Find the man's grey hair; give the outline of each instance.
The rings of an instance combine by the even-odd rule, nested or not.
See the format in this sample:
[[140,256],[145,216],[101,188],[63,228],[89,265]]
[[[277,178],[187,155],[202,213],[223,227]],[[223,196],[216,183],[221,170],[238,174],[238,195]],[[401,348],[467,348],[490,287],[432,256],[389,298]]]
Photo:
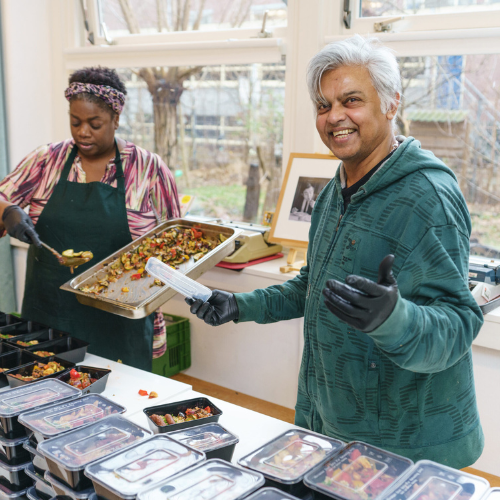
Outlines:
[[392,50],[386,47],[375,37],[365,38],[357,34],[352,37],[339,42],[329,44],[313,57],[309,63],[307,71],[307,81],[309,93],[314,104],[328,104],[321,90],[321,78],[327,72],[345,66],[363,66],[369,71],[373,85],[377,92],[381,102],[381,110],[385,115],[393,106],[397,105],[396,93],[402,94],[400,73],[397,60]]

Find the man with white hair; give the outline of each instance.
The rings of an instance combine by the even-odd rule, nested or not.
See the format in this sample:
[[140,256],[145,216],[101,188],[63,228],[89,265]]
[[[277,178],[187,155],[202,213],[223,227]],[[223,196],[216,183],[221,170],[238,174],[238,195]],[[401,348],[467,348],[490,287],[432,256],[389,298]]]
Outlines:
[[308,262],[298,276],[280,285],[237,295],[215,290],[208,302],[190,301],[191,311],[214,327],[229,321],[268,323],[304,316],[304,345],[296,410],[296,424],[345,441],[362,440],[416,460],[429,459],[459,468],[473,464],[481,454],[484,440],[477,409],[472,368],[471,345],[483,322],[482,315],[467,286],[470,229],[472,224],[454,173],[413,138],[395,137],[393,124],[401,96],[400,74],[395,56],[375,39],[356,36],[327,46],[311,60],[307,75],[309,91],[316,110],[316,125],[323,142],[343,163],[315,202],[309,235]]

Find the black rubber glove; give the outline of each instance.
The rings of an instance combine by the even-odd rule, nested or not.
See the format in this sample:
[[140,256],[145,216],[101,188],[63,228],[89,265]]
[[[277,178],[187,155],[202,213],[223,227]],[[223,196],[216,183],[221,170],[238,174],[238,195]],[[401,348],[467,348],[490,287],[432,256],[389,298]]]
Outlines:
[[398,286],[392,272],[392,267],[394,260],[394,255],[387,255],[380,264],[379,269],[378,283],[357,275],[346,276],[346,285],[336,280],[328,280],[323,291],[327,308],[340,319],[360,331],[368,333],[374,330],[384,323],[393,311],[398,299]]
[[225,323],[239,319],[239,311],[234,294],[219,290],[214,290],[210,298],[205,302],[199,299],[194,299],[186,298],[185,301],[190,306],[190,312],[206,322],[208,325],[215,326],[219,326]]
[[40,249],[41,246],[40,240],[32,221],[28,214],[17,205],[12,205],[4,209],[2,220],[6,230],[9,235],[25,243],[33,244]]

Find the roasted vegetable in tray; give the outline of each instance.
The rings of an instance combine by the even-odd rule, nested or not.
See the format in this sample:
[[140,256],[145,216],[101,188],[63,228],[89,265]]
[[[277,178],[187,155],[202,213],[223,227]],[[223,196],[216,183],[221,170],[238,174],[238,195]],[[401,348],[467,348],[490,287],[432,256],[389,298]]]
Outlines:
[[84,389],[88,387],[92,384],[98,380],[95,378],[91,378],[89,373],[78,372],[76,369],[71,369],[70,374],[70,378],[68,384],[79,389]]
[[28,347],[33,346],[39,344],[39,342],[38,340],[34,340],[28,341],[27,342],[19,340],[15,343],[23,347]]
[[177,416],[174,416],[170,414],[167,414],[163,416],[155,414],[150,416],[151,420],[157,425],[161,427],[175,424],[185,422],[187,422],[213,416],[212,409],[208,406],[204,408],[194,407],[196,408],[188,408],[185,413],[179,412]]
[[[146,277],[145,266],[150,256],[155,257],[174,268],[189,260],[192,255],[195,262],[226,239],[221,234],[218,241],[214,241],[204,237],[203,232],[195,228],[181,229],[175,228],[164,232],[157,237],[143,239],[140,245],[131,252],[122,253],[120,257],[110,265],[106,275],[92,285],[80,288],[81,292],[98,295],[106,290],[111,284],[116,282],[126,273],[131,273],[131,280],[137,280]],[[163,286],[159,280],[155,280],[153,286]],[[128,287],[123,287],[121,292],[125,293],[129,291]]]
[[46,376],[65,370],[65,366],[64,368],[60,363],[53,361],[46,364],[40,363],[35,365],[33,369],[32,375],[24,376],[20,374],[13,374],[12,376],[21,380],[26,381],[33,381]]
[[1,334],[0,332],[0,338],[3,339],[8,339],[13,337],[15,335],[5,334]]

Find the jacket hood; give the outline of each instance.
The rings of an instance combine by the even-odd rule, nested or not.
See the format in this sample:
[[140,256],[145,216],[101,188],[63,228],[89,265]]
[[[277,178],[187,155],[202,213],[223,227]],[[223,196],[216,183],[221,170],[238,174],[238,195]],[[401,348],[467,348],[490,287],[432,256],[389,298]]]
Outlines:
[[[427,169],[441,170],[447,173],[453,181],[458,182],[454,172],[440,160],[430,151],[422,149],[420,142],[412,137],[408,137],[400,145],[389,159],[368,181],[353,197],[357,197],[363,194],[367,195],[384,189],[395,182],[410,174]],[[335,176],[335,181],[339,194],[341,190],[340,170],[339,166]]]

